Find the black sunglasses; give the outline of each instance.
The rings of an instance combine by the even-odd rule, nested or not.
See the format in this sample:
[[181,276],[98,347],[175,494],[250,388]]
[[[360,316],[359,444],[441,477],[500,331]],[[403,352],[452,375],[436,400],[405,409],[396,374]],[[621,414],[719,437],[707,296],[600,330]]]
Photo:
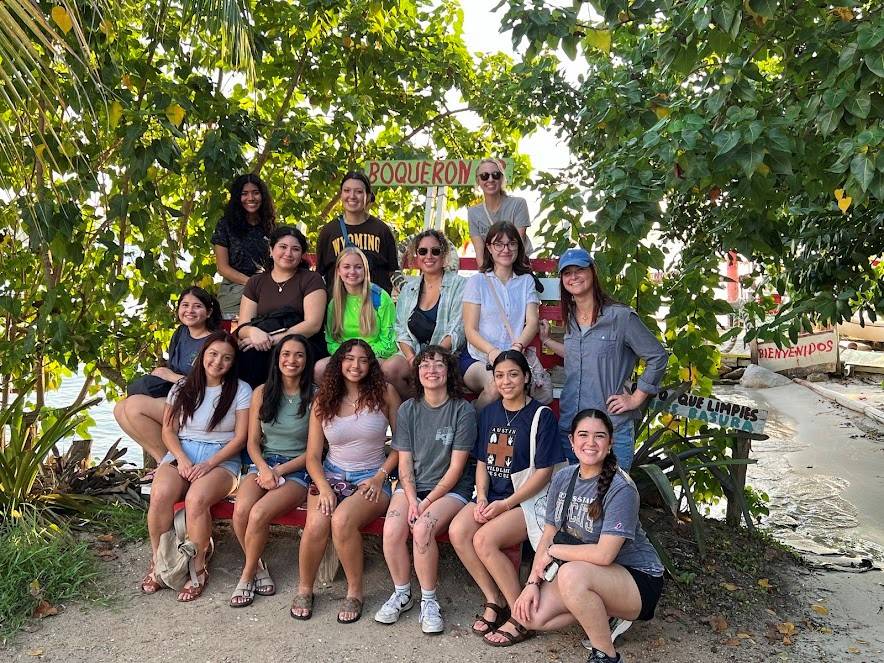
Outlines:
[[441,247],[431,247],[433,248],[422,247],[417,249],[417,254],[420,256],[426,256],[429,252],[434,256],[440,256],[442,252]]
[[488,181],[489,177],[496,181],[501,180],[503,173],[500,171],[495,171],[491,173],[484,172],[479,174],[478,176],[481,181]]

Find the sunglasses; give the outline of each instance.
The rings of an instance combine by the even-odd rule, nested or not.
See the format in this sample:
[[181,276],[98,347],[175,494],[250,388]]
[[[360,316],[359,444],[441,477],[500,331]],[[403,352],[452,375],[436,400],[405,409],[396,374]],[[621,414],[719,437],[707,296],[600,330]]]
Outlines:
[[502,177],[502,171],[495,171],[491,173],[483,172],[478,175],[479,179],[484,182],[489,180],[489,178],[494,179],[492,180],[499,181]]
[[435,247],[429,248],[425,247],[417,248],[417,254],[420,256],[425,256],[429,253],[437,257],[441,255],[442,251],[441,247]]

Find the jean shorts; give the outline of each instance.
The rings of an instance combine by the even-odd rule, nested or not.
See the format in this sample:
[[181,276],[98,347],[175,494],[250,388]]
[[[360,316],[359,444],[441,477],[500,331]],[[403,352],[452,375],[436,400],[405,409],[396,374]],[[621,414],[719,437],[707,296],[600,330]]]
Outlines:
[[[307,471],[302,469],[283,475],[284,481],[290,481],[306,488],[309,481]],[[277,454],[263,454],[264,460],[272,469],[293,459]],[[258,474],[258,468],[255,464],[251,464],[248,468],[247,474]]]
[[[182,439],[180,442],[182,449],[190,462],[196,465],[207,461],[228,443],[226,442],[210,442],[186,439]],[[231,473],[235,478],[239,479],[242,467],[239,454],[232,459],[228,459],[217,466]],[[170,451],[163,457],[161,464],[168,463],[172,463],[175,459]]]
[[[349,483],[357,485],[374,477],[379,472],[380,468],[369,469],[365,470],[347,471],[337,466],[326,460],[323,464],[325,476],[329,483],[333,483],[342,479]],[[392,490],[389,481],[385,481],[382,485],[382,489],[388,497],[392,495]]]

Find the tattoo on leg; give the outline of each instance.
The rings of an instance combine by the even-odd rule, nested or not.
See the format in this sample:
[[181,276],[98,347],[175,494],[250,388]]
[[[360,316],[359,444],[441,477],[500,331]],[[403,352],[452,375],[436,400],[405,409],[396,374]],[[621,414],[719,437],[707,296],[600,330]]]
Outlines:
[[425,513],[420,519],[426,523],[425,532],[426,530],[426,538],[422,541],[415,540],[415,549],[418,554],[426,554],[434,537],[434,530],[439,518]]
[[388,511],[387,516],[389,518],[394,518],[399,517],[401,516],[401,512],[397,509],[392,509]]

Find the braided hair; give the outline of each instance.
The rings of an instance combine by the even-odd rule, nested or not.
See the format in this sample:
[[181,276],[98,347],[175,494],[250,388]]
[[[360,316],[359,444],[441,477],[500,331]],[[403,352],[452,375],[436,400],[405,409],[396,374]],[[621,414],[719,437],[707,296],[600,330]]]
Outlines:
[[571,428],[572,439],[580,422],[586,419],[597,419],[602,422],[607,431],[612,443],[603,461],[602,470],[598,478],[595,498],[587,505],[587,514],[594,521],[599,520],[603,514],[603,501],[618,470],[617,460],[613,450],[613,424],[605,412],[597,409],[589,408],[579,411],[572,421]]

